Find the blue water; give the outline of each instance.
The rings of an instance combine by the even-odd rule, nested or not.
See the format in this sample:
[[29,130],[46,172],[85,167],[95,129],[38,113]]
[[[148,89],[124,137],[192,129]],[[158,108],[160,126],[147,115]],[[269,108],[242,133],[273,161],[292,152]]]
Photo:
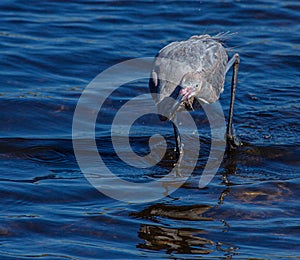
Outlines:
[[[0,259],[80,259],[145,258],[224,259],[228,258],[293,259],[300,256],[300,208],[299,204],[300,170],[300,93],[299,89],[300,47],[300,5],[298,1],[216,1],[74,1],[69,3],[61,1],[7,1],[0,2],[1,21],[0,26],[0,111],[1,116],[0,137],[0,192],[1,196],[0,247]],[[225,43],[233,48],[229,55],[238,52],[241,57],[234,121],[236,132],[244,144],[229,159],[225,157],[217,174],[207,187],[199,190],[198,182],[208,154],[209,136],[204,135],[197,165],[188,181],[173,193],[157,201],[139,204],[128,203],[112,199],[100,192],[89,183],[77,164],[72,145],[72,121],[75,108],[82,92],[95,76],[109,67],[127,59],[151,56],[171,41],[182,40],[196,34],[227,32],[237,32]],[[139,94],[148,93],[147,80],[142,80],[131,86],[123,86],[111,96],[97,121],[96,131],[98,146],[106,164],[126,180],[147,181],[160,178],[172,168],[175,158],[170,147],[160,163],[150,169],[136,169],[123,163],[114,153],[107,127],[111,124],[115,111],[126,101]],[[168,144],[172,147],[174,143],[171,126],[160,122],[153,114],[136,123],[131,141],[137,153],[145,154],[149,153],[148,139],[154,133],[165,133]],[[228,110],[230,79],[228,75],[220,102],[226,115]]]

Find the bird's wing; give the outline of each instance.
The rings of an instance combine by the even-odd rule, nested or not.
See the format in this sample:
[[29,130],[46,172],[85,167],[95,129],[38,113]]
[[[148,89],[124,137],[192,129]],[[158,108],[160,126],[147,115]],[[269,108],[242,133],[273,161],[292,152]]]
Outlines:
[[187,61],[186,57],[187,53],[185,48],[181,42],[172,42],[159,51],[159,52],[156,56],[153,64],[153,68],[150,75],[149,86],[151,93],[155,93],[160,94],[160,97],[156,97],[153,95],[155,101],[158,102],[164,98],[170,95],[179,84],[183,76],[188,72],[192,72],[194,70]]
[[205,96],[207,102],[210,103],[217,101],[221,93],[222,93],[225,79],[226,69],[226,65],[228,61],[228,57],[227,53],[225,49],[220,42],[212,41],[207,45],[205,53],[203,57],[203,64],[199,72],[202,76],[203,80],[203,94],[204,92],[202,99]]

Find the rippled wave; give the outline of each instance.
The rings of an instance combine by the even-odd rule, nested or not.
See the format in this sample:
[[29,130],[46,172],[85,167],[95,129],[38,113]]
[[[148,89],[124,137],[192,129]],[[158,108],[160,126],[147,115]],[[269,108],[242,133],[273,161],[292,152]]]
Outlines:
[[[300,29],[299,18],[300,6],[298,1],[254,1],[247,3],[240,1],[74,1],[66,3],[61,1],[43,1],[37,4],[26,1],[5,0],[0,3],[1,24],[0,31],[1,60],[0,69],[0,110],[1,115],[0,138],[0,190],[1,196],[0,259],[44,258],[49,259],[135,258],[139,257],[162,258],[278,258],[282,259],[299,257],[299,206],[300,102],[299,79],[300,74],[299,35]],[[225,156],[218,173],[208,187],[199,190],[198,183],[206,163],[211,143],[207,119],[201,111],[192,113],[199,129],[201,148],[196,166],[190,178],[179,190],[156,202],[137,205],[123,203],[109,198],[96,190],[85,178],[77,164],[72,145],[72,121],[77,102],[83,90],[96,75],[114,64],[132,58],[151,56],[171,41],[182,40],[196,34],[215,34],[229,31],[238,33],[226,42],[231,55],[237,51],[241,57],[236,105],[234,115],[235,130],[244,145],[236,152]],[[131,182],[144,183],[164,177],[173,167],[176,160],[173,147],[175,143],[171,124],[159,122],[155,112],[136,121],[131,130],[131,147],[138,155],[145,156],[150,152],[149,139],[153,134],[163,134],[168,145],[167,151],[160,162],[151,168],[139,169],[127,165],[116,155],[111,142],[110,126],[118,109],[135,96],[148,93],[147,78],[121,87],[108,98],[98,115],[96,129],[98,150],[108,166],[117,171],[117,176]],[[226,77],[225,90],[220,100],[226,116],[228,112],[231,76]],[[86,104],[89,112],[98,113],[95,109]],[[120,127],[118,134],[122,139],[124,133]]]

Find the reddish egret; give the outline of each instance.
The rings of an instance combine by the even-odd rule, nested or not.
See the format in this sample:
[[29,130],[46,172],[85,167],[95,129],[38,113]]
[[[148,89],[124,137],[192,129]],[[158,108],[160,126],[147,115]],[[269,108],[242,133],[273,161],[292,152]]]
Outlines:
[[[205,35],[193,36],[185,41],[173,42],[161,49],[157,55],[154,61],[149,82],[150,92],[160,94],[154,97],[159,113],[167,117],[160,116],[161,120],[174,119],[177,111],[180,111],[183,107],[188,110],[200,108],[199,104],[204,103],[208,104],[216,102],[223,91],[225,76],[229,69],[233,66],[233,72],[231,88],[231,97],[228,122],[226,133],[226,138],[227,150],[231,150],[239,147],[239,142],[233,132],[232,125],[233,111],[237,82],[237,78],[240,59],[237,53],[228,61],[228,55],[226,50],[222,43],[229,35],[228,33],[221,33],[214,36]],[[180,136],[176,124],[172,121],[174,130],[176,143],[176,153],[179,158],[182,147]]]

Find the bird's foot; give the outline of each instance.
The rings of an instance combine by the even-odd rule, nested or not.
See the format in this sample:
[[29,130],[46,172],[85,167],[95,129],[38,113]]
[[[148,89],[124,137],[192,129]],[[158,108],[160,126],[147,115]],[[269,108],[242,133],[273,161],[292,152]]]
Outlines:
[[237,149],[237,148],[241,146],[242,143],[239,140],[235,135],[227,135],[226,138],[227,147],[227,151],[230,152]]

